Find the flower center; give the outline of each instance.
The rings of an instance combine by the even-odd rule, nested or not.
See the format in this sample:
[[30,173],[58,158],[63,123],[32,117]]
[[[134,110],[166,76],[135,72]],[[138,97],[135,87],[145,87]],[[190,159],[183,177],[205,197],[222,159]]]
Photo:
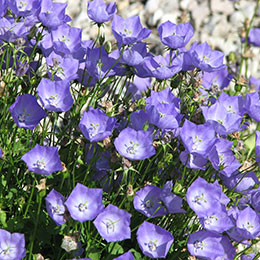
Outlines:
[[89,133],[90,138],[91,137],[95,136],[98,132],[99,124],[90,123],[90,127],[87,129]]
[[203,250],[205,245],[202,241],[197,241],[199,240],[195,241],[193,245],[194,245],[196,251],[200,249]]
[[158,241],[156,240],[152,241],[151,240],[148,244],[148,247],[151,252],[152,252],[156,251],[157,247],[156,242]]
[[212,224],[213,221],[218,221],[218,218],[215,216],[211,216],[206,218],[205,219],[204,221],[205,225],[209,225]]
[[130,141],[130,146],[127,146],[126,144],[127,149],[126,150],[127,153],[134,154],[136,153],[136,147],[140,146],[139,145],[139,143],[135,143],[132,141]]
[[197,149],[200,143],[201,141],[202,143],[202,139],[197,136],[196,135],[195,140],[192,146],[192,149],[195,150]]
[[153,207],[153,203],[154,204],[152,199],[145,201],[145,207],[149,209]]
[[56,214],[63,214],[64,212],[64,207],[60,205],[56,205],[56,207],[53,207],[53,212]]
[[43,157],[41,160],[37,160],[37,161],[34,165],[41,170],[43,170],[46,166],[45,160]]
[[57,100],[58,94],[53,95],[55,96],[51,95],[47,100],[48,101],[50,105],[55,106],[57,106]]
[[207,201],[204,196],[205,196],[203,192],[201,195],[202,196],[197,196],[195,197],[193,202],[197,203],[198,205],[202,205],[202,202],[207,203]]
[[87,199],[85,203],[80,203],[78,207],[79,211],[81,211],[81,212],[87,209],[88,209],[87,204],[88,200],[87,202]]
[[24,112],[18,116],[18,121],[20,122],[24,122],[30,114],[26,112],[25,108],[24,111]]
[[101,222],[106,226],[107,231],[107,235],[108,234],[115,232],[115,224],[120,221],[120,219],[115,221],[112,220],[108,218],[107,219],[106,217],[105,222]]

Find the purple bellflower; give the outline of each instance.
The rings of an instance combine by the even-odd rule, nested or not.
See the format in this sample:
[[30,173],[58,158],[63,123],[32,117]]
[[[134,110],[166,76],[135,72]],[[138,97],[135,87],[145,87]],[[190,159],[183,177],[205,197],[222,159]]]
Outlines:
[[57,54],[53,51],[46,59],[47,67],[49,71],[48,70],[49,77],[54,79],[55,81],[62,80],[73,81],[71,80],[77,79],[78,75],[77,72],[78,74],[79,61],[71,56],[67,55],[68,56],[62,56],[58,54]]
[[0,229],[0,259],[5,260],[19,260],[23,259],[26,255],[25,240],[24,234],[18,233],[11,233],[3,229]]
[[249,32],[248,39],[248,43],[255,46],[260,47],[260,28],[251,28]]
[[114,260],[134,260],[134,258],[133,254],[129,251],[125,253],[118,257],[113,259]]
[[260,108],[259,93],[257,92],[253,92],[255,93],[247,93],[245,97],[244,104],[244,108],[246,113],[253,119],[258,122],[260,122],[260,112],[259,114]]
[[78,183],[74,189],[72,191],[65,203],[65,204],[69,211],[72,218],[75,220],[82,222],[89,220],[92,220],[103,210],[104,206],[102,202],[102,195],[103,191],[104,190],[100,189],[89,188],[79,183]]
[[197,125],[193,123],[186,119],[180,132],[180,136],[182,140],[184,146],[189,153],[196,153],[204,157],[206,157],[213,146],[217,140],[215,137],[215,132],[213,128],[209,125],[204,124],[198,125]]
[[153,146],[153,141],[151,133],[152,132],[140,130],[137,131],[131,128],[126,128],[120,132],[119,136],[115,139],[114,144],[116,148],[117,151],[123,156],[131,160],[142,160],[148,158],[152,156],[156,153],[155,149]]
[[46,204],[46,208],[49,215],[55,222],[57,225],[61,225],[65,223],[66,221],[64,216],[65,212],[65,204],[64,206],[65,199],[63,195],[53,189],[51,191],[45,199]]
[[192,47],[191,46],[192,51],[190,53],[190,57],[191,55],[193,65],[205,72],[212,72],[218,70],[220,70],[226,67],[223,63],[224,53],[220,52],[221,51],[211,50],[211,49],[207,42],[205,42],[201,44],[194,43]]
[[40,5],[41,0],[15,0],[13,1],[9,1],[9,6],[13,13],[17,16],[28,16],[36,12]]
[[234,155],[232,151],[232,148],[233,142],[226,140],[228,139],[220,138],[216,143],[210,152],[208,157],[214,168],[222,174],[227,177],[231,177],[231,176],[241,165]]
[[186,196],[189,207],[200,217],[206,217],[216,212],[216,210],[221,208],[221,200],[222,194],[221,187],[218,185],[217,187],[215,183],[209,183],[205,180],[203,178],[199,177],[199,178],[195,180],[189,188],[188,188]]
[[31,129],[31,130],[35,128],[43,118],[47,116],[46,112],[44,111],[38,103],[36,97],[32,95],[28,94],[23,94],[25,95],[18,96],[15,102],[9,108],[9,110],[13,118],[13,119],[19,128]]
[[255,159],[259,164],[260,162],[260,131],[256,131],[255,134]]
[[160,199],[161,189],[158,187],[151,185],[147,185],[135,193],[135,196],[133,200],[134,208],[146,216],[152,218],[159,216],[163,216],[163,215],[167,214],[167,212],[165,208],[162,204]]
[[96,0],[92,1],[89,1],[87,10],[88,12],[88,17],[92,20],[98,24],[101,24],[108,21],[112,19],[114,14],[117,12],[116,3],[117,2],[112,2],[106,5],[103,1],[104,0]]
[[51,0],[41,0],[41,9],[38,15],[39,20],[41,21],[43,25],[51,29],[54,29],[63,24],[70,21],[71,19],[65,14],[65,10],[67,6],[67,3],[55,3]]
[[256,91],[256,92],[260,90],[260,79],[258,79],[252,76],[250,76],[249,81],[249,85],[251,90]]
[[114,242],[132,238],[131,237],[130,222],[131,214],[111,204],[109,204],[97,217],[93,222],[97,229],[100,235],[108,242]]
[[79,127],[83,134],[85,138],[89,140],[91,142],[96,142],[101,141],[107,137],[111,135],[116,123],[116,119],[114,117],[110,117],[106,115],[103,111],[97,108],[98,109],[94,109],[91,107],[89,107],[89,111],[87,113],[85,110],[82,118],[79,124]]
[[57,28],[51,31],[51,34],[53,42],[53,48],[56,53],[67,54],[71,54],[77,52],[81,47],[81,29],[73,27],[70,27],[70,26],[66,24],[62,24]]
[[129,45],[141,41],[149,36],[151,32],[151,30],[142,27],[139,16],[135,16],[124,19],[118,15],[114,15],[112,23],[112,31],[118,43],[124,45]]
[[29,170],[38,174],[49,175],[54,172],[56,171],[60,171],[63,169],[59,156],[58,151],[58,147],[51,147],[43,146],[36,144],[35,147],[30,150],[30,151],[23,155],[21,159],[26,163]]
[[[144,60],[142,64],[143,68],[146,72],[144,77],[154,77],[160,80],[162,80],[170,78],[176,74],[181,71],[182,68],[180,63],[178,59],[173,59],[173,61],[169,66],[169,56],[164,57],[160,55],[153,57],[148,57]],[[140,77],[141,76],[139,72],[139,74],[137,73]]]
[[194,33],[193,26],[189,23],[182,23],[177,25],[169,21],[168,21],[164,23],[160,25],[159,24],[158,31],[159,35],[162,43],[172,49],[175,49],[185,47],[192,37]]
[[68,81],[53,81],[43,78],[42,79],[40,83],[37,88],[37,92],[40,100],[43,105],[47,110],[57,112],[65,112],[69,110],[72,106],[74,102],[70,92],[70,85]]
[[137,239],[139,246],[144,254],[149,257],[152,258],[165,258],[174,240],[174,239],[171,233],[161,227],[145,221],[144,222],[138,229],[137,232]]
[[192,256],[195,256],[201,259],[215,260],[219,260],[223,259],[228,260],[233,260],[236,252],[234,247],[232,245],[228,237],[220,235],[216,233],[208,231],[201,230],[197,232],[190,234],[187,245],[189,251]]

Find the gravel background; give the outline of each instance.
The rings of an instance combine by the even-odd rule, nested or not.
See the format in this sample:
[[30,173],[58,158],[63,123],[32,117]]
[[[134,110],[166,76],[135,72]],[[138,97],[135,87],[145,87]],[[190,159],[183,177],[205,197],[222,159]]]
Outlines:
[[[162,52],[164,47],[161,43],[157,31],[157,26],[168,20],[174,23],[186,22],[189,21],[193,25],[195,32],[190,44],[195,41],[202,42],[207,41],[211,47],[222,51],[227,55],[231,52],[236,53],[239,57],[241,45],[240,37],[245,19],[251,19],[256,4],[256,0],[241,0],[237,2],[226,0],[117,0],[117,14],[125,18],[136,15],[140,16],[143,26],[153,30],[148,39],[154,52],[158,54]],[[71,26],[82,28],[83,31],[82,36],[83,40],[95,39],[97,30],[96,26],[92,26],[91,22],[87,14],[87,6],[88,0],[57,0],[54,2],[65,2],[68,4],[67,13],[72,19]],[[260,48],[252,47],[251,50],[254,58],[249,60],[249,74],[260,79]],[[108,23],[102,31],[105,35],[107,40],[115,41],[110,28],[110,23]],[[254,27],[260,27],[260,11],[259,9],[253,24]]]

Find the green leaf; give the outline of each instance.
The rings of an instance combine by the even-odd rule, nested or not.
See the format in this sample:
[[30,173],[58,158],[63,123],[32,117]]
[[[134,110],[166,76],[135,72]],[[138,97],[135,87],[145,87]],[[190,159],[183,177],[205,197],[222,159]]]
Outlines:
[[5,211],[4,211],[0,209],[0,222],[5,229],[7,226],[6,219],[6,215]]
[[108,250],[110,253],[111,254],[117,255],[118,254],[123,254],[124,252],[124,250],[122,246],[117,243],[116,244],[114,243],[110,243],[108,249]]

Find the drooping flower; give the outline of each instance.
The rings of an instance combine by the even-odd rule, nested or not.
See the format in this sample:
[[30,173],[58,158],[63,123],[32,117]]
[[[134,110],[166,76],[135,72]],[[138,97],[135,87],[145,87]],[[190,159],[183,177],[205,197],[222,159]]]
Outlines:
[[131,128],[126,128],[120,132],[119,136],[115,139],[114,144],[116,148],[117,151],[123,156],[131,160],[142,160],[150,157],[153,156],[156,152],[153,146],[153,141],[151,133],[149,131],[145,131],[141,130],[137,131]]
[[40,83],[37,88],[37,92],[40,100],[43,105],[47,110],[57,112],[65,112],[69,110],[72,106],[74,102],[70,92],[70,85],[68,81],[53,81],[43,78],[42,79]]
[[133,254],[129,251],[125,253],[118,257],[113,259],[114,260],[134,260],[134,258]]
[[142,27],[139,16],[135,16],[124,19],[118,15],[114,15],[112,23],[112,31],[114,36],[119,44],[128,45],[141,41],[149,36],[151,32],[151,30]]
[[92,20],[99,24],[101,24],[110,20],[117,11],[116,4],[116,2],[110,2],[110,3],[106,5],[103,1],[104,0],[95,0],[93,1],[89,1],[88,4],[88,10],[87,8],[88,13],[88,17]]
[[52,173],[56,171],[60,171],[63,169],[59,156],[58,151],[58,147],[53,147],[43,146],[36,144],[36,146],[28,152],[27,153],[23,155],[21,159],[26,163],[29,170],[38,174],[50,175]]
[[259,39],[260,32],[260,28],[251,28],[249,32],[248,39],[248,43],[255,46],[260,47],[260,37]]
[[192,256],[195,256],[202,259],[214,260],[219,259],[233,260],[236,252],[230,241],[227,236],[223,236],[213,232],[201,230],[197,232],[190,234],[187,245],[189,251]]
[[40,2],[42,1],[38,0],[15,0],[13,1],[9,1],[9,7],[16,16],[28,16],[34,13],[38,8],[39,10]]
[[63,195],[53,189],[51,191],[45,199],[46,204],[46,208],[49,215],[55,222],[57,225],[61,225],[65,223],[66,221],[64,217],[65,210],[65,206],[64,205],[65,199]]
[[111,204],[109,204],[97,217],[93,222],[97,229],[100,235],[108,242],[114,242],[132,238],[131,237],[130,222],[131,214]]
[[0,229],[0,259],[7,260],[19,260],[23,259],[26,255],[25,240],[24,234],[18,233],[11,233],[3,229]]
[[78,183],[74,189],[72,191],[65,203],[65,204],[69,211],[72,218],[81,222],[87,221],[88,220],[92,220],[103,210],[104,206],[102,202],[102,195],[103,191],[104,190],[100,189],[89,188],[79,183]]
[[259,114],[260,108],[259,93],[257,92],[253,92],[255,93],[247,93],[245,97],[244,106],[245,112],[253,119],[258,122],[260,122],[260,112]]
[[40,11],[38,15],[39,20],[41,21],[43,25],[51,29],[54,29],[58,27],[58,26],[70,21],[70,17],[65,14],[65,10],[67,6],[67,3],[56,3],[51,0],[41,0],[41,7]]
[[189,54],[192,60],[193,65],[205,72],[211,72],[215,71],[220,70],[226,67],[223,63],[224,53],[220,51],[215,50],[211,50],[211,49],[207,42],[205,42],[201,44],[194,43]]
[[200,217],[206,217],[210,214],[214,214],[217,209],[221,207],[221,202],[220,202],[222,194],[220,186],[220,190],[214,183],[209,183],[205,180],[203,178],[199,177],[199,178],[195,180],[189,188],[188,188],[186,196],[187,197],[187,201],[191,209]]
[[174,239],[171,233],[161,227],[145,221],[144,222],[138,229],[137,232],[137,239],[139,246],[144,254],[151,258],[165,258],[174,240]]
[[107,116],[104,112],[97,108],[98,109],[94,109],[91,107],[89,107],[89,111],[87,113],[85,110],[82,118],[79,124],[79,128],[80,128],[85,138],[89,140],[91,142],[97,142],[102,140],[111,135],[116,123],[116,118]]
[[166,214],[167,214],[167,212],[165,208],[162,204],[160,198],[161,190],[160,188],[153,185],[147,185],[144,187],[136,192],[133,202],[134,206],[135,209],[143,214],[148,217],[153,218],[158,216],[162,216]]
[[160,25],[159,24],[158,31],[162,43],[172,49],[175,49],[185,47],[186,45],[192,37],[194,33],[193,26],[189,23],[182,23],[177,25],[169,21],[168,21],[164,23]]
[[38,103],[36,97],[32,95],[28,94],[23,94],[25,95],[18,96],[15,102],[9,108],[9,110],[13,118],[13,119],[18,126],[18,127],[28,129],[34,129],[44,117],[48,116]]

